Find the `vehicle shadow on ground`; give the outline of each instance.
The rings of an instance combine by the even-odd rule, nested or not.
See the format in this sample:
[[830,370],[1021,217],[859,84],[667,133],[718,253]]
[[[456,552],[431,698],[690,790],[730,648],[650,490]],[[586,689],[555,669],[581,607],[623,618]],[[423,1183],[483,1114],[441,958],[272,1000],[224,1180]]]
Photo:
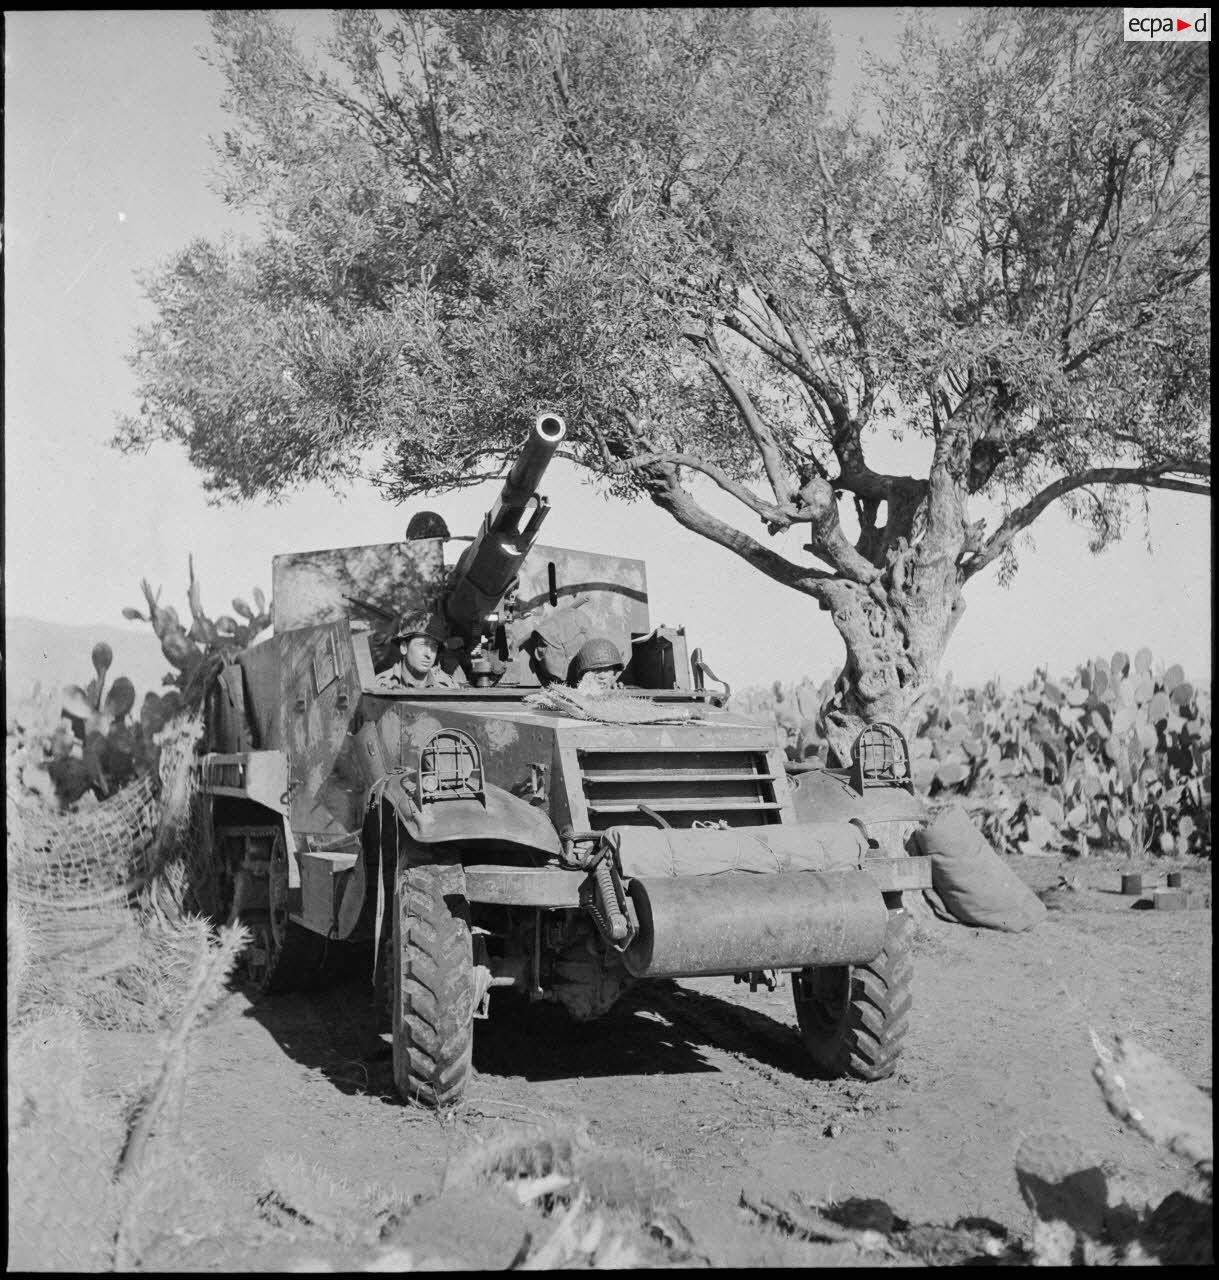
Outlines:
[[[645,1006],[632,1007],[624,1002],[601,1019],[580,1023],[558,1007],[497,992],[491,1018],[475,1022],[473,1065],[480,1075],[534,1081],[637,1075],[674,1075],[718,1070],[696,1047],[697,1039]],[[291,1059],[325,1077],[340,1093],[396,1099],[387,1021],[376,1006],[367,977],[335,976],[311,991],[265,996],[252,1002],[245,1015],[257,1020]]]
[[[578,1022],[555,1006],[497,994],[492,998],[493,1016],[475,1031],[474,1065],[481,1074],[541,1081],[625,1075],[657,1075],[720,1071],[706,1050],[743,1056],[774,1069],[801,1076],[811,1075],[809,1064],[794,1030],[763,1014],[668,981],[641,984],[624,995],[609,1013],[594,1021]],[[496,1012],[495,1000],[503,1001]]]
[[778,1020],[753,1008],[672,982],[646,984],[638,990],[638,999],[648,1002],[682,1027],[701,1044],[711,1046],[781,1072],[806,1079],[818,1077],[795,1026]]
[[[533,1003],[514,993],[495,993],[490,1018],[475,1023],[473,1066],[483,1076],[541,1081],[638,1075],[673,1075],[720,1072],[712,1056],[716,1051],[742,1057],[772,1069],[808,1079],[814,1075],[795,1030],[761,1013],[666,980],[642,984],[626,993],[607,1015],[582,1023],[551,1003]],[[324,1076],[340,1093],[395,1099],[387,1020],[373,996],[370,977],[356,959],[340,956],[323,983],[308,991],[265,996],[252,1001],[245,1015],[258,1021],[291,1060]]]
[[388,1037],[382,1037],[388,1020],[375,997],[364,953],[341,946],[329,956],[323,977],[304,989],[252,998],[244,1016],[255,1019],[273,1038],[290,1059],[322,1075],[342,1093],[395,1099]]
[[522,1078],[532,1082],[637,1075],[670,1075],[713,1072],[717,1069],[684,1034],[667,1020],[625,998],[603,1017],[581,1023],[554,1005],[496,993],[493,997],[491,1018],[476,1025],[473,1062],[478,1072],[483,1076]]

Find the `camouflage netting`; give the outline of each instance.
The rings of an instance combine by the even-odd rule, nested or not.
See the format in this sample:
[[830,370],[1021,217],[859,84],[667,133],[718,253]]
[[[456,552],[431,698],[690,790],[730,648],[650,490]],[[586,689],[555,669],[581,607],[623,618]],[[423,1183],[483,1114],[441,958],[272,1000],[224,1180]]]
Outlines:
[[186,837],[191,806],[192,762],[201,727],[197,717],[180,717],[160,733],[160,775],[142,778],[87,813],[52,815],[10,787],[5,801],[8,832],[7,869],[10,945],[26,958],[21,985],[14,991],[10,972],[10,1018],[23,1019],[48,1008],[73,1011],[88,1025],[131,1028],[159,1026],[175,1000],[179,978],[208,931],[205,922],[185,915],[182,909],[190,842]]
[[[7,952],[9,1269],[65,1272],[136,1269],[170,1221],[177,1230],[201,1236],[215,1217],[180,1137],[191,1034],[226,990],[226,980],[247,937],[242,929],[213,928],[184,908],[193,857],[191,825],[194,750],[201,730],[198,718],[171,721],[159,736],[160,777],[140,780],[86,813],[52,816],[8,787]],[[147,1077],[133,1078],[121,1096],[94,1092],[90,1028],[162,1030]]]
[[587,693],[553,684],[524,698],[526,705],[583,720],[620,724],[681,723],[706,719],[706,710],[701,707],[685,707],[654,702],[649,698],[623,693]]

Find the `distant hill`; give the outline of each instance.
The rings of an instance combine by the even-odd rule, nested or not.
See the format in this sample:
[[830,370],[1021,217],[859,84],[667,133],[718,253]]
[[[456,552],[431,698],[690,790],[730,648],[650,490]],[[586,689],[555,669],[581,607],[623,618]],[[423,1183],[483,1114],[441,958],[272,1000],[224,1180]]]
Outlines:
[[90,656],[94,645],[103,640],[113,649],[114,661],[107,675],[107,685],[122,675],[132,680],[140,700],[145,692],[162,690],[162,677],[171,669],[150,626],[129,628],[96,624],[61,624],[20,616],[5,618],[4,661],[6,696],[9,705],[29,695],[35,681],[40,682],[44,691],[70,683],[84,687],[94,675]]

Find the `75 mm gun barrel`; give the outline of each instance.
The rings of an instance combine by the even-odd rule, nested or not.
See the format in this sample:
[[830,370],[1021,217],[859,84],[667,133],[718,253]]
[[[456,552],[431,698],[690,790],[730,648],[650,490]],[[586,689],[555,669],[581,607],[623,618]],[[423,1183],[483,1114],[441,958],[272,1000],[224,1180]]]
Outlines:
[[[549,502],[536,491],[545,471],[567,431],[563,419],[554,413],[539,414],[521,451],[508,474],[497,501],[485,517],[482,528],[458,561],[444,608],[450,623],[468,642],[480,634],[487,615],[495,611],[517,577],[524,560],[537,538],[540,527],[549,509]],[[522,528],[520,524],[532,507],[527,524]]]

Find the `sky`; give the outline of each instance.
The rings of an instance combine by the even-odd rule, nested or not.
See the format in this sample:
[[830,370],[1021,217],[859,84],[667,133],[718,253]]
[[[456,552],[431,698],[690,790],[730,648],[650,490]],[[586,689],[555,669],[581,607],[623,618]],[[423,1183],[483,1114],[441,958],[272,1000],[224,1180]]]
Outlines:
[[[270,557],[282,552],[397,540],[415,507],[394,507],[368,487],[337,497],[313,487],[280,504],[209,505],[182,452],[164,444],[141,456],[124,456],[109,446],[117,414],[133,408],[134,380],[126,362],[136,326],[153,318],[137,278],[198,236],[214,239],[243,227],[208,186],[214,161],[207,141],[225,129],[221,76],[200,57],[210,38],[202,11],[8,12],[5,19],[5,613],[58,622],[120,624],[123,606],[140,604],[143,577],[185,614],[188,554],[192,554],[208,612],[228,612],[231,597],[270,586]],[[990,571],[969,584],[967,607],[941,666],[959,682],[1027,679],[1038,665],[1062,675],[1090,657],[1148,645],[1158,661],[1182,663],[1194,679],[1209,677],[1211,658],[1210,503],[1186,494],[1152,493],[1146,525],[1137,511],[1125,542],[1095,557],[1087,551],[1087,536],[1055,508],[1036,523],[1015,584],[1003,589]],[[735,686],[833,676],[842,662],[843,646],[825,612],[647,506],[605,499],[567,464],[557,463],[543,486],[552,503],[543,542],[645,559],[653,621],[682,626],[718,674]],[[828,9],[838,57],[836,93],[843,100],[861,74],[861,51],[889,52],[896,23],[893,9]],[[492,485],[430,500],[455,532],[472,532],[497,490]],[[875,456],[872,464],[926,472],[918,452]],[[802,560],[800,532],[774,539],[775,549]],[[731,501],[716,492],[698,495],[719,514],[734,517]],[[305,27],[319,28],[317,11],[288,11]],[[961,11],[940,9],[937,20],[951,27]]]

